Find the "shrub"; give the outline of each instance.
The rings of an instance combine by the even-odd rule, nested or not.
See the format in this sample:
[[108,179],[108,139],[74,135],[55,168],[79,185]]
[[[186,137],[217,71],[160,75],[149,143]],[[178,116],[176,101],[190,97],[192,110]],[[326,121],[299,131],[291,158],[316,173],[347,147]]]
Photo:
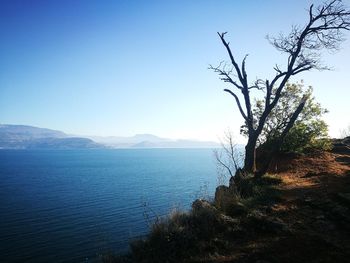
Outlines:
[[[309,97],[302,111],[293,126],[289,131],[284,140],[280,150],[283,152],[303,153],[315,150],[329,150],[331,147],[331,142],[328,136],[328,126],[322,118],[324,114],[328,112],[327,109],[322,108],[312,95],[313,89],[309,86],[305,91],[303,83],[299,83],[293,84],[287,83],[285,88],[278,103],[269,115],[259,139],[259,145],[265,152],[271,150],[279,139],[283,131],[287,125],[290,119],[290,117],[296,109],[304,96]],[[257,116],[261,116],[264,109],[264,105],[262,100],[257,100],[253,108],[253,115]],[[241,129],[242,134],[247,135],[247,127],[245,124]]]
[[189,213],[175,211],[168,216],[154,223],[149,234],[145,239],[136,241],[130,244],[133,257],[136,262],[181,262],[183,259],[199,253],[205,250],[200,247],[200,242],[207,241],[211,239],[215,233],[219,232],[220,224],[217,210],[207,202],[208,206],[197,207],[192,209]]

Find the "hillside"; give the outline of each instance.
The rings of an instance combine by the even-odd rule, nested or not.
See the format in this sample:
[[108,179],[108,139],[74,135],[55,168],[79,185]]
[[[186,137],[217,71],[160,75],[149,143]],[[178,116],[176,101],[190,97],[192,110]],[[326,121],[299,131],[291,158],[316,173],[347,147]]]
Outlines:
[[236,262],[240,263],[251,262],[255,263],[300,262],[349,262],[350,258],[350,138],[342,140],[334,140],[334,146],[332,152],[321,152],[304,155],[288,155],[280,156],[276,163],[274,174],[264,176],[256,182],[250,177],[241,179],[239,195],[235,194],[231,185],[218,187],[214,202],[197,200],[193,203],[191,211],[186,213],[175,212],[167,218],[156,222],[153,226],[149,235],[146,239],[136,241],[131,244],[131,254],[125,257],[105,256],[103,262]]
[[280,157],[276,178],[282,181],[276,188],[279,192],[278,199],[270,204],[264,202],[248,214],[257,224],[244,229],[249,232],[253,231],[248,239],[244,238],[243,242],[239,239],[230,246],[230,253],[213,261],[208,260],[207,262],[342,262],[349,262],[350,256],[350,137],[342,141],[335,141],[333,151],[331,152],[315,153],[308,156]]
[[0,149],[69,149],[104,148],[104,146],[100,144],[96,143],[90,139],[78,137],[73,137],[66,134],[60,131],[30,126],[22,125],[0,125]]

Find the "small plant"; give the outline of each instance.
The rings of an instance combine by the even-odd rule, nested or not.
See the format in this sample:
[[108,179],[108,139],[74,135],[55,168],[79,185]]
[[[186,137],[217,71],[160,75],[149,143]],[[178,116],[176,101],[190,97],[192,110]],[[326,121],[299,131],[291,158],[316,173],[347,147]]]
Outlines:
[[196,200],[196,199],[211,200],[211,197],[209,191],[209,182],[205,181],[206,182],[201,183],[199,187],[199,190],[194,193],[191,197]]
[[[184,258],[200,253],[202,248],[198,242],[208,240],[216,233],[219,225],[217,212],[213,206],[209,205],[207,206],[194,206],[190,212],[183,212],[176,210],[171,213],[167,216],[162,218],[153,224],[150,232],[145,239],[134,241],[131,245],[132,254],[136,262],[181,262]],[[210,204],[205,201],[197,201],[201,202]]]

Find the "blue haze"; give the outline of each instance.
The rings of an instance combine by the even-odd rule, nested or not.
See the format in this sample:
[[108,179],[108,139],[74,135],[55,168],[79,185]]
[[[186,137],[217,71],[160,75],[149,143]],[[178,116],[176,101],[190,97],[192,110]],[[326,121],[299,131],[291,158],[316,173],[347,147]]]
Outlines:
[[188,208],[193,200],[206,192],[199,189],[206,185],[209,194],[213,194],[216,183],[215,166],[211,149],[124,149],[120,150],[8,150],[0,150],[0,207],[1,211],[0,230],[0,262],[86,262],[94,262],[98,255],[109,251],[122,252],[127,250],[129,240],[147,233],[148,229],[147,223],[143,215],[144,210],[143,203],[147,202],[149,207],[161,216],[175,207]]

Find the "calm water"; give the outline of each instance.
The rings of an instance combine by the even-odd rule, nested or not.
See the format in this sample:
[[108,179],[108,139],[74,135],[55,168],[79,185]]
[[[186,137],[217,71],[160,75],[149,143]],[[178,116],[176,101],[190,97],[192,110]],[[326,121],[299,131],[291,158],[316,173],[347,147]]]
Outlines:
[[[152,217],[151,209],[161,216],[175,207],[188,208],[194,198],[213,193],[216,185],[216,171],[211,149],[124,149],[122,150],[78,150],[56,151],[0,150],[0,262],[93,262],[99,254],[110,251],[119,252],[128,250],[128,240],[147,233],[148,226],[144,216],[145,210]],[[144,208],[145,201],[149,208]]]

